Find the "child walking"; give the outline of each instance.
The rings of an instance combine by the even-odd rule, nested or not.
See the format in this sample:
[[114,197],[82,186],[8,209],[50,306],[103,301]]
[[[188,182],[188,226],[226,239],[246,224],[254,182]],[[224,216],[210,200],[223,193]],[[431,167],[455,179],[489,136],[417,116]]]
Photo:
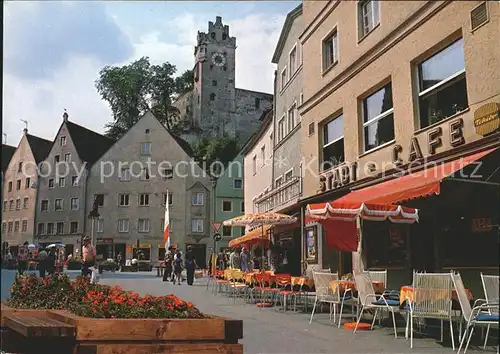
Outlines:
[[179,250],[177,250],[176,255],[174,261],[174,273],[173,282],[175,285],[175,281],[177,278],[178,285],[181,285],[181,275],[183,267],[182,255],[181,254]]

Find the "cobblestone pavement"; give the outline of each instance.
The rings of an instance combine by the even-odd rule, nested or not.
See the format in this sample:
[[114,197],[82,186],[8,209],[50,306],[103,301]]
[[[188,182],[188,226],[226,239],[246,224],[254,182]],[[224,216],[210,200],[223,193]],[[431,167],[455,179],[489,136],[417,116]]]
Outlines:
[[[119,285],[128,290],[132,290],[142,294],[163,295],[172,293],[187,301],[191,301],[204,313],[211,314],[243,320],[243,337],[244,352],[249,354],[266,353],[396,353],[410,353],[414,354],[427,353],[453,353],[450,340],[443,345],[439,343],[439,333],[436,338],[422,338],[414,339],[414,348],[410,350],[409,341],[404,340],[404,321],[398,325],[400,339],[395,339],[391,327],[385,328],[375,327],[374,331],[362,331],[354,334],[350,331],[331,325],[326,313],[315,316],[313,323],[309,325],[309,315],[304,313],[278,312],[271,308],[260,309],[253,305],[247,304],[239,299],[235,302],[222,295],[214,296],[210,291],[206,291],[206,279],[196,280],[194,286],[189,286],[184,283],[180,286],[169,283],[164,283],[152,273],[140,276],[129,274],[117,273],[111,277],[103,277],[101,282],[110,285]],[[485,351],[471,347],[467,353],[493,353],[499,351],[488,346]],[[445,340],[450,337],[445,335]]]

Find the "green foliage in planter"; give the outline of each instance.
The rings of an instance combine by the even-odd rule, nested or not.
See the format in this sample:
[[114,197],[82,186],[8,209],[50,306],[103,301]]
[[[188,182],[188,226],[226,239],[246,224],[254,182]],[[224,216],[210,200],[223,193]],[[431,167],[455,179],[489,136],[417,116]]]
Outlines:
[[82,268],[82,264],[80,260],[75,260],[71,259],[73,260],[68,261],[67,268],[69,270],[80,270]]
[[104,261],[99,264],[99,268],[103,269],[104,270],[118,270],[119,268],[119,264],[114,261],[110,261],[106,260],[107,261]]
[[32,274],[22,276],[17,276],[11,288],[11,297],[7,303],[10,307],[30,309],[66,309],[77,315],[96,318],[206,318],[190,302],[186,302],[173,295],[157,297],[149,295],[142,297],[135,293],[123,290],[119,287],[113,287],[90,283],[88,277],[77,277],[76,281],[71,281],[67,274],[55,274],[44,278],[40,278]]

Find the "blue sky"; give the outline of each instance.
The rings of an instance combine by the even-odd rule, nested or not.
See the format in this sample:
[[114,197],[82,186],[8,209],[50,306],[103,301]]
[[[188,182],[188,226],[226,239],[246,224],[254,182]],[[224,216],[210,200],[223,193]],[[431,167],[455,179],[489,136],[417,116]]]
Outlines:
[[29,132],[52,140],[61,122],[63,109],[67,109],[71,120],[100,132],[111,117],[107,104],[101,101],[93,85],[99,70],[106,65],[121,65],[144,56],[149,56],[153,62],[168,61],[177,66],[180,72],[194,66],[193,50],[197,31],[207,31],[208,21],[215,21],[215,16],[222,16],[224,24],[229,24],[231,35],[237,38],[237,54],[236,83],[238,87],[261,91],[272,92],[274,66],[270,61],[286,14],[298,5],[299,1],[274,1],[236,2],[222,1],[178,2],[58,1],[31,2],[27,1],[9,1],[5,3],[4,46],[4,97],[3,130],[9,144],[17,145],[25,125],[19,119],[29,120]]

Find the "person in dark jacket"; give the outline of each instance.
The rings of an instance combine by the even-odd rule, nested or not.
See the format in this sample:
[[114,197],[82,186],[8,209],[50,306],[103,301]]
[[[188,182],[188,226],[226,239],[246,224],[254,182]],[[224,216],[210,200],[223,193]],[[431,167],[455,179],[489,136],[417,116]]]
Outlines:
[[176,250],[176,254],[174,258],[173,264],[174,276],[172,277],[173,281],[174,285],[177,278],[178,285],[181,285],[182,277],[183,262],[182,257],[180,250]]
[[193,285],[194,275],[195,270],[197,266],[193,251],[191,246],[189,245],[188,244],[185,260],[185,264],[187,276],[187,284],[189,285]]
[[165,263],[165,268],[163,276],[163,282],[168,281],[172,278],[173,262],[173,256],[170,250],[166,252],[164,263]]
[[51,247],[53,248],[50,248],[48,255],[46,259],[46,270],[48,275],[50,275],[54,273],[55,271],[55,262],[56,260],[55,247]]
[[38,266],[39,273],[40,277],[44,278],[46,274],[47,262],[48,254],[46,250],[42,248],[39,252],[37,256]]

